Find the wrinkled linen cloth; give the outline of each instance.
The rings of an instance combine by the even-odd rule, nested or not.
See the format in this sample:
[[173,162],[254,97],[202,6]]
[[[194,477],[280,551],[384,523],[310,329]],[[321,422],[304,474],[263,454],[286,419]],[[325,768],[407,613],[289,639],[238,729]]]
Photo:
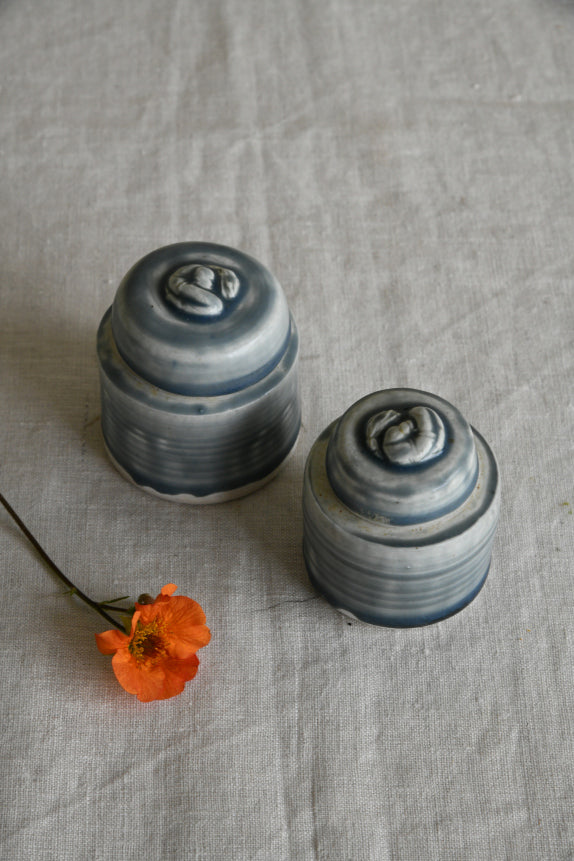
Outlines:
[[[353,0],[118,2],[5,0],[0,6],[1,273],[0,278],[0,489],[62,569],[95,600],[152,592],[171,582],[203,606],[212,632],[195,679],[174,699],[144,705],[121,689],[93,638],[107,623],[65,591],[4,513],[0,513],[1,568],[4,587],[0,855],[8,861],[140,859],[384,861],[574,859],[573,779],[574,345],[574,4],[568,0],[478,0],[474,4]],[[214,241],[240,248],[269,267],[282,284],[299,329],[303,427],[296,451],[275,480],[251,496],[226,504],[193,508],[158,500],[124,482],[106,458],[101,432],[95,335],[122,276],[142,256],[160,245],[188,240]],[[305,460],[316,435],[364,394],[397,385],[429,390],[452,402],[492,445],[502,476],[502,508],[490,575],[482,592],[464,612],[431,627],[397,630],[351,623],[311,590],[302,559],[301,487]]]

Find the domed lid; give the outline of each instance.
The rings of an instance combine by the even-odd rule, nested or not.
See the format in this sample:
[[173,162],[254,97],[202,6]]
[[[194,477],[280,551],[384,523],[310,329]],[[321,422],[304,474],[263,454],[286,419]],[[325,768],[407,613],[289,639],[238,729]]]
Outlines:
[[391,389],[372,394],[355,403],[339,420],[331,436],[326,455],[327,476],[338,498],[353,511],[368,517],[381,517],[394,524],[420,523],[437,518],[459,507],[470,494],[476,482],[478,463],[473,433],[469,425],[456,408],[437,396],[413,389]]
[[290,333],[290,313],[281,287],[272,274],[258,261],[235,249],[210,243],[189,242],[171,245],[155,250],[136,263],[120,283],[112,308],[112,330],[118,350],[129,366],[140,376],[160,388],[183,395],[219,395],[236,391],[258,381],[274,368],[285,351]]

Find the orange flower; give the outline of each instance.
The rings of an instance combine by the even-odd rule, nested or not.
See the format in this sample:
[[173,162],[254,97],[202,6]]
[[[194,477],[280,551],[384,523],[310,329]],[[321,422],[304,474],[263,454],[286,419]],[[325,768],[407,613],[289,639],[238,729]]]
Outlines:
[[196,651],[210,642],[210,630],[205,624],[205,615],[199,604],[189,598],[181,596],[171,597],[177,588],[173,583],[162,588],[157,598],[150,603],[136,603],[129,636],[118,630],[110,630],[96,635],[97,648],[104,654],[113,654],[112,665],[118,681],[127,692],[134,694],[143,702],[173,697],[181,693],[186,682],[195,677],[199,663]]

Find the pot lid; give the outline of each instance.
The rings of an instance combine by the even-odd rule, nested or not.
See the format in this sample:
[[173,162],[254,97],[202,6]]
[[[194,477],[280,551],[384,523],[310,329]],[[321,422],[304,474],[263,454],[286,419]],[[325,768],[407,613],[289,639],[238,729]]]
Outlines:
[[367,517],[384,518],[388,523],[401,524],[421,523],[437,518],[459,507],[470,494],[476,483],[478,462],[472,429],[457,409],[437,395],[406,388],[380,391],[363,398],[348,409],[336,424],[327,449],[326,464],[328,478],[338,498],[353,511]]
[[261,263],[240,251],[226,246],[200,242],[187,242],[165,246],[150,253],[133,266],[121,282],[112,306],[112,329],[117,348],[125,361],[138,375],[162,389],[184,395],[219,395],[237,391],[258,381],[277,365],[287,346],[291,326],[289,309],[280,284]]

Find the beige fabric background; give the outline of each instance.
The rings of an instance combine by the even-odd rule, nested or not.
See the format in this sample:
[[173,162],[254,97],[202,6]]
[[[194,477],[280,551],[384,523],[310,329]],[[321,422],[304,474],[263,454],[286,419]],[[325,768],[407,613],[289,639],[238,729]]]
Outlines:
[[[361,861],[573,859],[574,484],[573,480],[574,264],[574,4],[565,0],[327,0],[315,1],[4,0],[0,4],[0,487],[64,570],[96,599],[152,591],[171,581],[204,605],[213,634],[196,678],[176,700],[142,705],[121,690],[93,641],[100,619],[67,596],[4,515],[0,515],[0,543],[3,586],[1,734],[2,858],[12,860],[234,859]],[[141,255],[163,244],[196,238],[234,245],[262,260],[282,282],[300,331],[304,428],[295,454],[277,479],[256,495],[222,506],[198,509],[157,501],[126,484],[106,462],[100,430],[95,332],[122,276]],[[505,494],[491,573],[484,591],[464,613],[429,628],[400,631],[351,624],[310,591],[302,561],[300,496],[304,460],[317,434],[354,401],[373,390],[400,385],[428,389],[452,401],[487,438],[499,459]]]

